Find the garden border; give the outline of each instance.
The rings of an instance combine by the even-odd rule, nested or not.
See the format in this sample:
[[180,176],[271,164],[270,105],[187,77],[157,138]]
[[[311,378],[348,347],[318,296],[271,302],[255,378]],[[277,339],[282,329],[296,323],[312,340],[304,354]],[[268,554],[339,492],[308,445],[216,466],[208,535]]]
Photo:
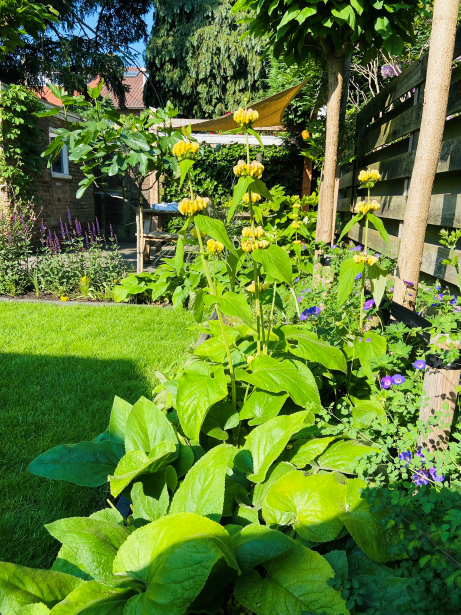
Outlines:
[[132,303],[116,302],[84,301],[79,301],[71,300],[67,301],[53,300],[31,299],[19,299],[3,297],[0,297],[0,302],[11,303],[26,303],[60,305],[60,306],[69,305],[100,306],[131,306],[147,308],[173,308],[173,305],[137,304]]

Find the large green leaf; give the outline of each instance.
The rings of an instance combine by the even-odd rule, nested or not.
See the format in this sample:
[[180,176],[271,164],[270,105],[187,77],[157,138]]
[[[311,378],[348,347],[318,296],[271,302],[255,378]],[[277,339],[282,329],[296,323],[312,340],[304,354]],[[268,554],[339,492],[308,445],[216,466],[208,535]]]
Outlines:
[[394,545],[398,540],[397,530],[393,527],[388,527],[386,522],[382,528],[380,521],[385,520],[388,516],[385,511],[371,512],[371,505],[366,498],[361,495],[367,484],[359,479],[347,480],[346,503],[340,517],[349,532],[361,549],[375,562],[385,563],[402,557],[398,552],[390,553],[388,547]]
[[291,261],[286,251],[282,248],[273,244],[265,249],[258,249],[252,252],[252,256],[254,260],[262,265],[266,273],[277,280],[279,280],[291,285],[293,275]]
[[288,394],[282,393],[270,393],[256,388],[251,395],[247,398],[240,412],[240,419],[243,420],[249,419],[249,425],[258,425],[268,421],[278,415],[284,403],[288,397]]
[[303,468],[321,454],[337,437],[332,437],[318,438],[310,440],[298,440],[292,444],[292,448],[285,451],[283,457],[287,461],[294,465],[299,469]]
[[72,445],[59,445],[36,458],[28,467],[28,471],[37,475],[58,480],[65,480],[82,486],[91,487],[99,486],[107,482],[109,474],[113,473],[119,461],[124,454],[124,445],[117,442],[102,441],[98,442],[83,442]]
[[229,211],[228,218],[228,223],[233,215],[236,209],[242,200],[249,187],[255,180],[255,179],[249,176],[240,177],[238,182],[234,187],[232,205]]
[[225,316],[232,316],[240,318],[247,325],[254,328],[252,311],[244,295],[232,292],[226,292],[223,296],[219,298],[217,302],[220,309]]
[[280,556],[262,564],[267,572],[266,578],[262,578],[259,573],[253,570],[239,577],[236,584],[234,593],[238,601],[247,608],[258,615],[299,615],[303,613],[324,613],[328,615],[348,615],[349,611],[339,591],[328,585],[327,581],[334,576],[333,570],[326,560],[319,554],[306,548],[298,542],[294,542],[293,548]]
[[364,267],[364,262],[357,263],[352,259],[347,259],[341,265],[338,284],[337,299],[337,307],[339,308],[344,304],[351,294],[355,278],[359,273],[363,273]]
[[352,410],[353,424],[355,428],[362,429],[366,429],[372,424],[374,420],[379,419],[384,424],[386,421],[386,413],[380,401],[374,398],[371,398],[367,400],[362,400],[351,396],[351,399],[354,405],[354,409]]
[[133,517],[135,521],[135,526],[140,526],[143,521],[149,522],[157,520],[166,514],[170,502],[166,480],[166,469],[153,474],[143,475],[139,481],[135,482],[131,490]]
[[232,429],[238,425],[240,416],[232,404],[220,401],[209,410],[202,426],[202,432],[216,439],[225,441],[230,436],[226,430]]
[[338,242],[339,243],[344,236],[348,233],[351,228],[363,218],[363,214],[359,213],[350,220],[343,229],[340,235]]
[[67,596],[71,592],[84,582],[80,579],[60,572],[28,568],[10,563],[0,562],[0,611],[2,615],[16,615],[17,610],[24,605],[42,603],[51,608]]
[[295,471],[295,468],[289,463],[283,461],[272,466],[267,475],[265,482],[255,485],[253,493],[253,507],[257,509],[262,508],[267,492],[273,483],[286,474]]
[[96,580],[112,586],[116,586],[125,579],[113,576],[112,569],[113,561],[117,551],[130,534],[130,530],[117,524],[89,518],[82,518],[77,517],[61,519],[45,526],[49,533],[69,549],[80,564],[81,569],[88,573]]
[[[267,492],[266,499],[266,505],[282,514],[287,513],[291,514],[290,523],[303,539],[314,542],[323,542],[335,539],[344,525],[339,516],[343,510],[346,491],[346,480],[341,474],[335,473],[330,474],[305,476],[299,471],[284,476],[275,481]],[[263,506],[263,516],[269,524],[271,519],[266,519],[265,506]]]
[[216,522],[220,521],[223,509],[225,486],[225,478],[230,459],[237,449],[229,445],[223,444],[213,448],[198,461],[189,472],[173,498],[170,509],[170,514],[185,512],[194,513],[208,517]]
[[284,449],[292,435],[300,430],[308,414],[307,410],[290,415],[278,416],[257,427],[247,436],[245,446],[239,452],[235,458],[235,463],[239,469],[249,475],[248,478],[251,482],[260,483],[264,481],[267,472],[272,463],[277,459]]
[[35,604],[26,605],[20,608],[16,611],[16,615],[47,615],[50,613],[50,609],[42,603],[33,603]]
[[385,291],[387,282],[387,278],[388,272],[376,263],[368,268],[368,277],[370,281],[370,285],[375,305],[379,307]]
[[223,244],[227,249],[231,253],[235,256],[237,256],[237,252],[227,233],[226,229],[222,221],[217,219],[201,215],[195,215],[194,220],[195,224],[199,230],[203,231],[207,235]]
[[242,573],[246,573],[258,565],[262,563],[278,556],[293,548],[293,541],[281,532],[274,530],[258,524],[250,524],[233,536],[233,541],[237,561]]
[[178,457],[172,464],[176,471],[178,479],[185,475],[192,466],[195,460],[193,451],[190,445],[187,444],[185,439],[178,432],[179,446],[179,452]]
[[176,434],[172,425],[163,413],[159,410],[155,404],[143,396],[136,403],[128,417],[126,424],[125,444],[126,452],[141,451],[148,453],[159,443],[166,440],[171,440],[177,444],[178,442]]
[[247,372],[242,369],[236,369],[235,373],[238,380],[242,380],[262,389],[273,393],[288,392],[295,403],[303,407],[311,407],[315,411],[321,407],[320,398],[316,382],[309,368],[300,362],[292,360],[285,360],[281,361],[266,355],[258,355],[251,364],[251,371]]
[[90,581],[82,585],[71,593],[60,603],[50,611],[54,615],[76,615],[80,614],[89,615],[123,615],[125,606],[128,599],[132,597],[136,592],[132,589],[118,589],[109,587],[96,581]]
[[125,439],[125,433],[127,420],[133,406],[124,400],[116,396],[115,396],[111,412],[109,426],[109,438],[111,441],[124,443]]
[[195,161],[191,159],[186,159],[181,161],[179,165],[180,171],[180,180],[179,187],[181,188],[182,185],[191,167],[194,165]]
[[377,448],[363,445],[353,441],[345,441],[341,440],[331,445],[321,456],[317,458],[316,462],[321,468],[331,470],[337,470],[346,473],[354,473],[357,463],[365,456],[378,450]]
[[125,615],[146,612],[150,615],[183,615],[189,605],[201,591],[215,563],[222,558],[232,569],[239,570],[230,536],[223,527],[207,518],[191,513],[180,513],[166,516],[135,531],[121,547],[114,561],[114,573],[129,573],[133,578],[141,580],[147,585],[146,592],[133,600],[132,608],[127,608]]
[[167,440],[161,442],[153,447],[152,451],[147,455],[141,450],[133,450],[126,454],[120,461],[113,475],[109,477],[111,493],[115,498],[136,478],[144,474],[157,472],[171,463],[177,456],[176,443],[172,440]]
[[340,349],[333,346],[324,341],[318,339],[318,337],[315,333],[306,331],[293,326],[285,326],[281,329],[287,339],[295,340],[299,343],[297,347],[290,346],[290,352],[295,355],[310,361],[319,363],[328,369],[337,370],[347,373],[347,363],[344,354]]
[[178,383],[177,400],[177,411],[180,422],[186,436],[193,440],[199,441],[200,432],[203,422],[208,411],[212,405],[225,398],[228,393],[226,377],[224,373],[224,369],[221,365],[212,375],[197,373],[186,373],[182,374]]

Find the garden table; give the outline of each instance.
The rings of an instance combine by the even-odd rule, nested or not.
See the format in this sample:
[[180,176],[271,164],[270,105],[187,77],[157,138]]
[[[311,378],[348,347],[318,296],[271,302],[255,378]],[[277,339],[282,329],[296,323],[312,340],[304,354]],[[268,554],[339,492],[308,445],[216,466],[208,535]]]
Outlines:
[[181,217],[182,215],[177,208],[177,203],[172,203],[167,206],[154,206],[150,208],[143,209],[144,224],[143,229],[144,244],[143,249],[143,257],[144,263],[149,263],[150,259],[151,245],[155,245],[155,252],[158,253],[163,245],[168,242],[176,242],[178,238],[177,233],[168,233],[163,231],[164,221],[165,217]]

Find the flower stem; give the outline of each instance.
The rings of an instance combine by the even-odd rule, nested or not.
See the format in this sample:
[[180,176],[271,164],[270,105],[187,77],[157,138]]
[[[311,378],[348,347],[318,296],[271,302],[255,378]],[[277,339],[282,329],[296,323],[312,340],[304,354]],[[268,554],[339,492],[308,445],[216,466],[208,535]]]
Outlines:
[[[360,317],[360,331],[363,331],[363,324],[364,308],[365,286],[365,274],[368,266],[364,264],[364,267],[362,275],[361,294]],[[368,244],[368,215],[366,215],[365,237],[365,241],[364,252],[366,255]]]
[[235,409],[237,408],[236,385],[234,367],[232,361],[229,344],[227,338],[221,313],[219,309],[218,304],[215,304],[215,308],[217,313],[226,350],[227,357],[229,366],[229,370],[231,379],[232,399],[232,404]]

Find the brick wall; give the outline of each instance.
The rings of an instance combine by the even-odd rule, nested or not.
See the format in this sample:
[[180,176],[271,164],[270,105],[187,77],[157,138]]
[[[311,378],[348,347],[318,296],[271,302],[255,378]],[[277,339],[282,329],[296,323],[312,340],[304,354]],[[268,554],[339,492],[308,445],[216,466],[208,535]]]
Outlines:
[[[84,176],[78,165],[69,160],[68,167],[68,177],[52,176],[51,168],[46,168],[46,162],[41,175],[37,178],[36,195],[40,199],[37,206],[37,212],[46,227],[56,231],[60,226],[60,218],[67,221],[67,209],[69,208],[73,219],[78,218],[81,224],[85,225],[95,219],[95,206],[94,187],[90,186],[81,199],[76,200],[76,193],[78,189],[78,185]],[[40,118],[39,125],[41,136],[40,149],[44,151],[48,145],[50,129],[64,127],[64,121],[58,116]]]

